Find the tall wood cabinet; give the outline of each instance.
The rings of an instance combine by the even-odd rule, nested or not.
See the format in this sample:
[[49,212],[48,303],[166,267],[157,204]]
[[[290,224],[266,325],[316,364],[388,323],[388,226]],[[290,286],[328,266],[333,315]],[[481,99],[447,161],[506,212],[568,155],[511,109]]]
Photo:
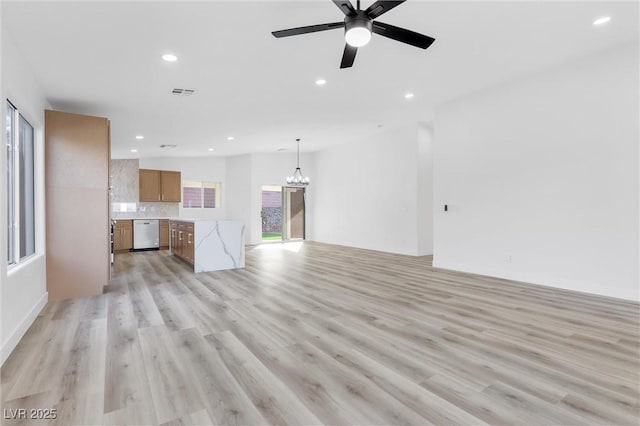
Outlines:
[[144,202],[181,202],[181,173],[176,171],[139,169],[139,201]]
[[109,183],[110,141],[109,119],[45,110],[45,146],[46,238],[47,289],[50,299],[64,299],[102,294],[104,286],[108,284],[110,268]]

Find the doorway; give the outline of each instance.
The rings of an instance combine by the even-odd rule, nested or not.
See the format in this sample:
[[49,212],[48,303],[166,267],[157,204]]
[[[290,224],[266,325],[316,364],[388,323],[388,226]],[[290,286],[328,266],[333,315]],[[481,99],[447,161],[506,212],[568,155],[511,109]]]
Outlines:
[[261,206],[262,232],[262,241],[282,241],[282,226],[283,222],[282,205],[282,187],[278,186],[264,185],[261,188],[262,199]]
[[305,189],[294,187],[282,187],[282,240],[305,240]]

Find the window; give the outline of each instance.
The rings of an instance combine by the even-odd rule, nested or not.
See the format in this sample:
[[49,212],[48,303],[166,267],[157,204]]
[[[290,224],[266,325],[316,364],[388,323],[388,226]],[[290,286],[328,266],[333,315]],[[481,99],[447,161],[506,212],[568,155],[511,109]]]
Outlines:
[[215,183],[196,181],[189,181],[185,180],[183,183],[183,208],[215,208],[220,207],[220,193],[221,183]]
[[14,264],[35,253],[35,210],[34,187],[34,129],[11,103],[7,101],[6,116],[7,150],[7,173],[8,227],[7,231],[8,239],[8,264]]

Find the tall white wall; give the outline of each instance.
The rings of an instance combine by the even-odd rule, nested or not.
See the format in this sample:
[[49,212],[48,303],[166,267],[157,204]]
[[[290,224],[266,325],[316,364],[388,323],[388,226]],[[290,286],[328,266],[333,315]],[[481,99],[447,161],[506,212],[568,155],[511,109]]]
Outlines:
[[418,131],[417,180],[417,207],[418,211],[417,220],[417,228],[418,242],[417,255],[423,255],[433,254],[433,218],[434,214],[433,195],[433,131],[432,127],[422,123],[418,124]]
[[226,202],[227,206],[226,209],[227,219],[240,220],[245,224],[245,243],[249,243],[251,239],[252,207],[252,179],[251,175],[252,165],[252,160],[251,155],[241,155],[226,158]]
[[[315,168],[317,177],[313,190],[314,241],[413,255],[420,254],[418,224],[418,166],[420,162],[418,152],[418,125],[406,125],[382,130],[372,137],[315,153]],[[422,249],[428,250],[428,242],[422,242]],[[426,208],[424,198],[419,207]],[[427,238],[424,231],[422,237]]]
[[[6,116],[6,99],[10,99],[35,129],[35,164],[36,254],[20,265],[7,268],[7,212],[6,173],[0,173],[0,200],[3,207],[0,211],[0,322],[0,363],[4,362],[47,301],[45,260],[44,227],[44,109],[50,108],[30,68],[19,52],[10,36],[3,27],[1,39],[1,90],[2,96],[0,109],[3,121]],[[6,148],[0,150],[0,164],[6,165]],[[0,135],[0,146],[6,147],[6,132],[2,131]]]
[[179,206],[179,215],[182,217],[195,218],[224,219],[228,216],[226,207],[227,201],[226,195],[229,191],[226,184],[226,159],[222,157],[160,157],[158,158],[141,158],[139,161],[139,167],[143,169],[150,169],[180,171],[182,180],[192,180],[216,183],[221,182],[221,207],[213,209],[195,209],[183,208],[181,202]]
[[[639,125],[638,44],[630,44],[449,103],[437,109],[435,121],[435,213],[434,262],[437,266],[639,301]],[[449,212],[442,211],[443,204],[449,204]]]

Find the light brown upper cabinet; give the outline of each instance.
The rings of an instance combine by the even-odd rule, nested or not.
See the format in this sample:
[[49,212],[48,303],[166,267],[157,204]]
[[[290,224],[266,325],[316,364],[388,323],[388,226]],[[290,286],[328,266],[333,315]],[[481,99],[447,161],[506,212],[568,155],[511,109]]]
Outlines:
[[181,173],[174,171],[160,171],[161,178],[160,180],[162,189],[161,194],[162,201],[167,202],[181,202]]
[[173,171],[139,169],[139,200],[142,202],[181,202],[181,172]]

